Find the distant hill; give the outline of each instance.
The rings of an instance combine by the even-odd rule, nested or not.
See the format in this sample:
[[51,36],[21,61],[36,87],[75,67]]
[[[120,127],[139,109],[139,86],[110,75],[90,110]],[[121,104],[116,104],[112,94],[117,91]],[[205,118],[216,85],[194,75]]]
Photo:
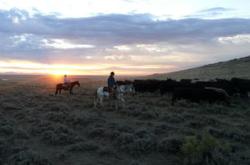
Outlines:
[[250,56],[242,58],[236,59],[235,59],[228,61],[211,64],[200,67],[185,70],[174,72],[163,74],[156,74],[148,76],[148,78],[163,79],[169,78],[178,79],[194,79],[196,78],[204,80],[219,78],[222,78],[229,79],[233,77],[246,78],[250,79]]

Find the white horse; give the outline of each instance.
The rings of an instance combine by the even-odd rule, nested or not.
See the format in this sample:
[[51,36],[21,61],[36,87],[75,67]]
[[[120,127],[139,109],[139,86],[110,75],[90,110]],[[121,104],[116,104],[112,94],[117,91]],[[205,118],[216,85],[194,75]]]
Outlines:
[[106,97],[108,100],[112,100],[115,101],[115,107],[117,110],[118,106],[118,102],[122,102],[122,103],[124,107],[125,102],[124,95],[130,93],[134,93],[134,88],[132,84],[127,84],[129,85],[121,85],[117,86],[114,90],[114,95],[110,96],[110,94],[107,87],[99,87],[96,92],[96,95],[94,100],[94,104],[95,108],[99,103],[102,107],[103,105],[103,101]]

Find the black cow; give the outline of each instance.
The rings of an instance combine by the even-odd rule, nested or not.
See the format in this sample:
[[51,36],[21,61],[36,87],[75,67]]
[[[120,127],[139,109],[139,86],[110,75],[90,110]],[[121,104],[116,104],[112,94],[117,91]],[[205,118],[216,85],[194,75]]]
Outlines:
[[175,100],[184,99],[194,102],[206,101],[210,103],[219,102],[223,102],[227,104],[230,104],[230,100],[229,96],[226,91],[222,89],[209,87],[203,88],[191,88],[182,87],[178,88],[175,88],[173,93],[172,100],[172,106],[177,101]]
[[123,81],[116,81],[116,83],[118,86],[123,85],[128,85],[133,84],[133,82],[129,80],[125,80]]
[[160,94],[163,95],[167,93],[172,93],[174,89],[174,88],[179,87],[179,82],[175,81],[177,80],[168,79],[164,81],[163,81],[160,86]]
[[163,80],[134,80],[133,84],[136,92],[155,92],[160,89],[160,88],[162,81]]
[[196,87],[204,87],[202,88],[209,87],[220,88],[224,90],[231,96],[235,95],[237,92],[236,88],[235,87],[231,82],[231,81],[223,79],[215,79],[217,80],[205,81],[198,81],[194,84],[196,84]]
[[238,92],[242,98],[248,98],[248,92],[250,92],[250,80],[246,79],[237,78],[233,78],[232,77],[231,82],[238,91]]
[[167,93],[173,93],[174,89],[177,88],[183,87],[192,88],[203,88],[204,86],[200,84],[192,83],[192,80],[190,79],[182,79],[179,81],[174,80],[170,79],[166,79],[168,80],[162,82],[160,89],[161,96],[162,95],[163,95]]

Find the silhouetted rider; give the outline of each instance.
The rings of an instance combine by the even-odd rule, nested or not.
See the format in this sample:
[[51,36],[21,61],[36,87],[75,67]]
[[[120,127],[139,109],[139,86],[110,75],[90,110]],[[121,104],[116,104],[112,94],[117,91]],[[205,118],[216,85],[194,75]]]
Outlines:
[[115,86],[116,88],[116,82],[114,77],[115,73],[113,72],[111,72],[109,78],[108,76],[108,81],[107,79],[109,93],[113,93],[114,91]]
[[64,87],[69,87],[70,83],[70,79],[66,76],[68,75],[64,75]]

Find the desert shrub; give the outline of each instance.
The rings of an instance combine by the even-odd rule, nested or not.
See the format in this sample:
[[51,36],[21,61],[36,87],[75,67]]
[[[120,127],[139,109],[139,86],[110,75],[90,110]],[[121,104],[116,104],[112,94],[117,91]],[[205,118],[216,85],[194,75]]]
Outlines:
[[4,162],[5,157],[6,159],[6,155],[9,151],[9,147],[5,140],[4,139],[0,139],[0,164],[3,164]]
[[44,141],[49,144],[56,145],[66,145],[75,143],[81,140],[81,138],[73,132],[74,131],[69,129],[66,127],[60,126],[58,127],[57,127],[53,130],[44,131],[41,135],[43,141]]
[[172,123],[180,123],[184,122],[184,119],[182,115],[174,114],[169,114],[165,113],[160,119],[160,121]]
[[74,152],[85,152],[94,151],[98,150],[99,146],[95,143],[90,141],[84,141],[86,142],[81,142],[74,144],[70,145],[67,147],[67,151]]
[[250,135],[246,133],[242,133],[241,130],[235,129],[236,128],[222,129],[213,128],[209,128],[207,129],[210,134],[216,137],[225,138],[229,138],[227,139],[233,140],[238,142],[247,143],[249,142],[249,139]]
[[43,106],[39,108],[41,111],[50,111],[57,112],[68,111],[70,110],[69,106],[65,103],[61,102],[56,102],[58,103],[47,103],[43,105]]
[[112,140],[116,138],[120,135],[120,132],[117,130],[110,129],[106,129],[104,133],[104,137],[105,137]]
[[217,126],[222,125],[223,125],[223,121],[222,123],[221,119],[214,117],[201,117],[200,121],[201,120],[204,121],[202,122],[207,124],[205,125],[214,126],[219,127]]
[[11,125],[7,124],[5,125],[0,125],[0,135],[3,135],[8,136],[13,134],[14,132],[13,127]]
[[12,120],[7,120],[6,118],[2,117],[0,120],[0,136],[9,136],[14,134],[15,127],[16,127],[14,123],[16,122]]
[[156,140],[152,138],[136,138],[134,141],[129,147],[130,152],[138,155],[148,153],[152,153],[150,152],[155,151],[156,145]]
[[116,145],[119,149],[128,153],[135,156],[138,155],[149,153],[156,150],[156,139],[154,135],[146,133],[146,131],[143,131],[141,130],[137,132],[132,134],[133,133],[121,133],[119,137],[116,138],[115,143]]
[[42,157],[38,154],[32,151],[28,150],[24,150],[12,155],[8,158],[7,164],[14,165],[27,165],[31,164],[38,165],[52,165],[52,163],[50,163],[48,159]]
[[158,117],[159,115],[157,112],[153,111],[146,111],[141,113],[140,112],[139,118],[145,120],[154,119]]
[[136,130],[135,135],[140,138],[142,138],[152,136],[151,132],[149,130],[145,129],[141,128],[143,129],[140,129]]
[[129,116],[137,117],[138,116],[142,113],[142,110],[141,110],[137,108],[135,109],[130,109],[122,110],[120,111],[128,115]]
[[55,156],[55,157],[60,160],[64,160],[69,157],[68,156],[68,155],[65,150],[60,150],[62,151],[57,152]]
[[134,132],[133,128],[130,127],[130,126],[122,124],[117,123],[116,129],[120,132],[128,132],[129,133]]
[[122,149],[124,148],[122,147],[127,147],[125,146],[133,142],[135,137],[134,136],[132,133],[121,133],[120,135],[116,140],[117,145]]
[[32,127],[30,131],[32,135],[38,136],[39,135],[43,141],[49,144],[58,145],[63,145],[72,144],[81,140],[81,139],[73,130],[62,124],[47,122],[42,122],[37,125],[35,125]]
[[161,125],[156,125],[154,129],[154,134],[157,135],[163,134],[170,130],[174,129],[166,124],[159,124]]
[[7,102],[3,102],[2,105],[3,109],[6,110],[20,110],[21,109],[20,105],[17,105],[15,101],[15,103]]
[[184,157],[184,164],[196,165],[205,164],[209,165],[218,164],[222,165],[224,164],[228,164],[228,157],[230,149],[228,145],[222,143],[217,139],[209,134],[206,133],[201,136],[194,136],[186,137],[186,138],[181,148],[182,153]]
[[61,122],[65,121],[68,116],[68,114],[64,112],[48,112],[46,115],[46,119],[47,119],[54,122]]
[[22,112],[20,112],[15,115],[15,119],[22,120],[26,119],[26,114]]
[[92,128],[88,133],[88,137],[93,138],[102,138],[105,132],[105,129],[103,128]]
[[30,164],[41,165],[50,165],[49,161],[47,159],[43,158],[38,154],[30,150],[25,146],[19,144],[18,142],[16,143],[13,141],[9,139],[0,139],[0,164],[17,165],[26,165]]
[[128,164],[131,165],[142,165],[142,162],[138,160],[133,160]]
[[170,106],[170,100],[168,100],[168,97],[161,97],[159,101],[157,103],[157,107],[162,107],[162,108]]
[[190,107],[191,104],[192,106],[192,102],[189,101],[184,99],[182,99],[178,100],[175,104],[175,106],[182,107]]
[[34,120],[34,121],[29,131],[30,131],[31,134],[36,136],[37,135],[42,135],[40,134],[46,131],[55,129],[54,128],[53,125],[53,123],[45,121],[39,120]]
[[85,127],[92,123],[97,122],[105,123],[104,122],[106,121],[104,120],[99,118],[93,115],[84,113],[79,113],[81,114],[74,114],[69,116],[66,120],[66,122],[72,125],[77,126],[85,126]]
[[29,136],[27,132],[23,129],[17,129],[14,134],[13,136],[17,139],[29,139]]
[[99,148],[98,153],[100,156],[106,156],[115,155],[115,152],[113,148],[107,146]]
[[183,139],[182,137],[174,136],[170,136],[172,137],[167,137],[162,139],[158,144],[158,148],[157,146],[159,152],[161,152],[169,154],[178,154],[176,153],[180,152],[182,144],[183,144]]
[[202,111],[203,112],[211,114],[216,114],[216,115],[220,114],[221,115],[225,115],[229,113],[228,107],[225,106],[220,104],[203,104],[205,105],[201,108],[200,108]]
[[199,120],[195,120],[191,121],[187,123],[187,127],[197,129],[201,128],[205,126],[205,123],[203,121]]

